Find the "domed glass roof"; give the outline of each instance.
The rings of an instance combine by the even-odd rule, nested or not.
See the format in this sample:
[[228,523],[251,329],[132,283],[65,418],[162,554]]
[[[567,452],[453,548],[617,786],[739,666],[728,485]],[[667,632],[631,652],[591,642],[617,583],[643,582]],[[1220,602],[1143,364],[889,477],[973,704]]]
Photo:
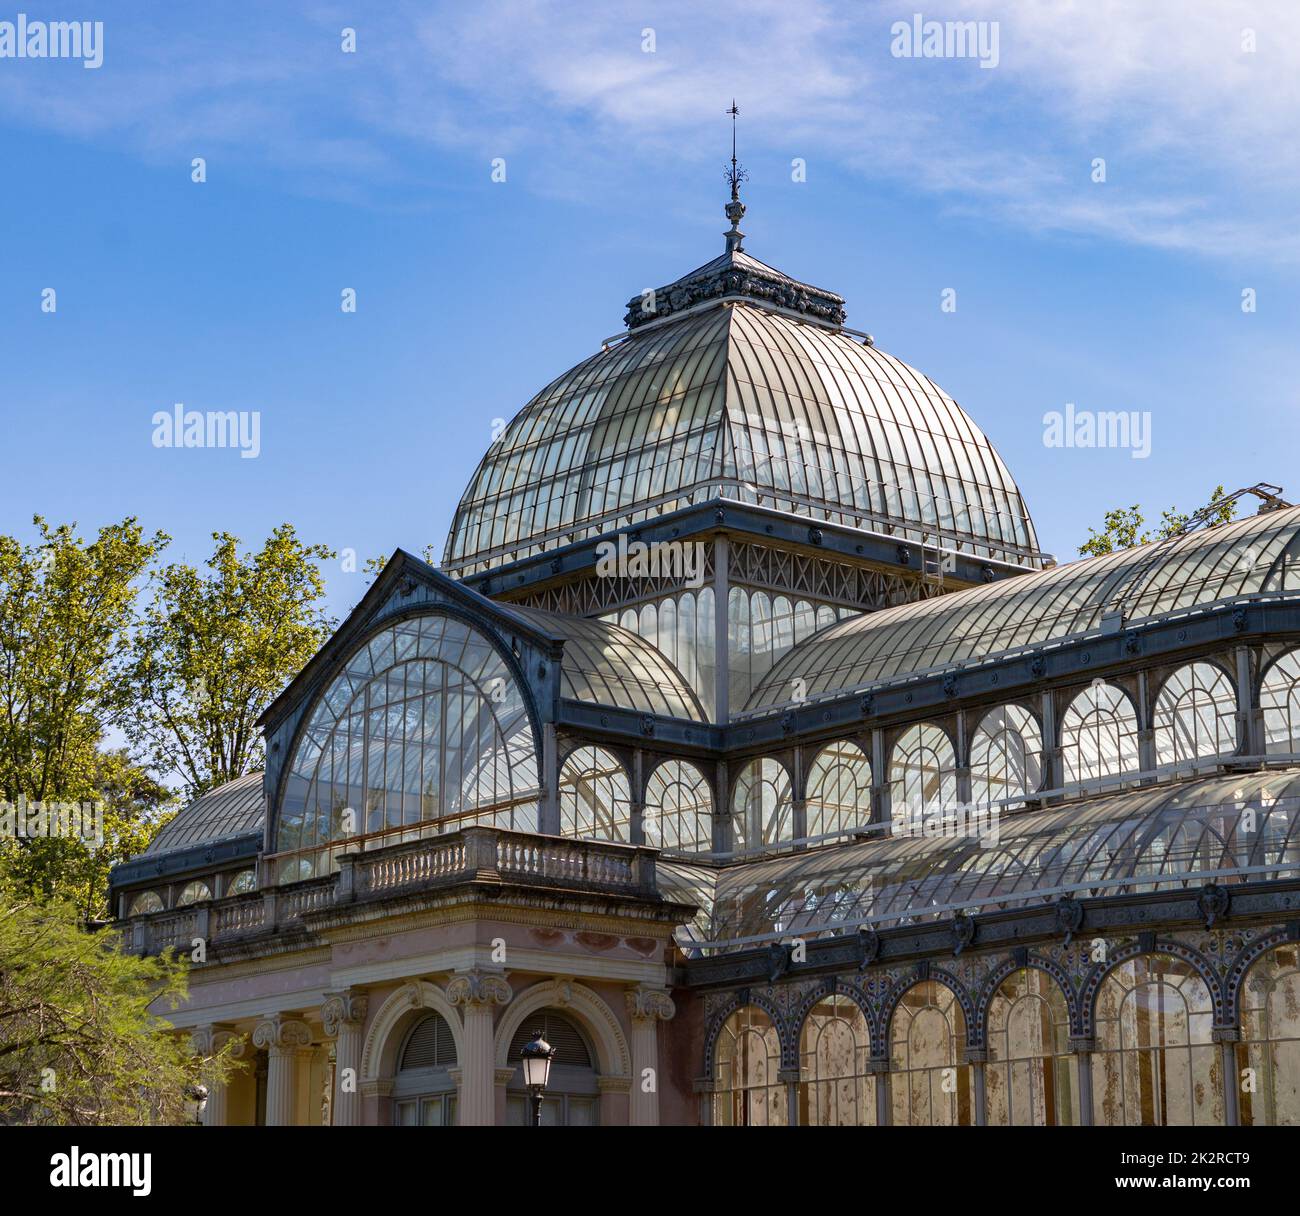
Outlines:
[[727,498],[1033,567],[1039,565],[1034,527],[1017,486],[987,437],[952,399],[923,374],[844,330],[841,298],[793,279],[734,249],[675,282],[630,302],[627,334],[555,380],[522,409],[482,460],[459,504],[446,547],[443,566],[463,576],[691,504]]

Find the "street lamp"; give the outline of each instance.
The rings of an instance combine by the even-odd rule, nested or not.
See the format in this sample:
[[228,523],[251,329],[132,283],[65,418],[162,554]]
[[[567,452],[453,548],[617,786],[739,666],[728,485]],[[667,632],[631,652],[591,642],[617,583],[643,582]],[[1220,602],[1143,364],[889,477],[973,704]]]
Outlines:
[[187,1122],[193,1125],[201,1125],[209,1094],[207,1087],[201,1084],[187,1085],[184,1092],[183,1106],[187,1117]]
[[521,1055],[524,1083],[531,1096],[533,1104],[533,1126],[541,1126],[541,1106],[543,1095],[547,1085],[552,1062],[557,1050],[544,1040],[542,1030],[536,1030],[532,1040],[522,1048]]

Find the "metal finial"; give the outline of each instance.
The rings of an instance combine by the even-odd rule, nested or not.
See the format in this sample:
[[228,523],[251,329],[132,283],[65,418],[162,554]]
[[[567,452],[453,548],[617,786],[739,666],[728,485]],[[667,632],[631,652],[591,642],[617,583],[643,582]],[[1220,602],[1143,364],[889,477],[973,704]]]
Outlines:
[[733,118],[733,144],[730,168],[726,173],[731,193],[730,201],[723,210],[731,224],[731,228],[725,235],[727,253],[742,251],[744,234],[739,230],[739,223],[745,214],[746,208],[739,198],[739,186],[742,181],[748,180],[748,174],[738,163],[736,153],[736,121],[740,112],[733,97],[732,107],[726,112]]

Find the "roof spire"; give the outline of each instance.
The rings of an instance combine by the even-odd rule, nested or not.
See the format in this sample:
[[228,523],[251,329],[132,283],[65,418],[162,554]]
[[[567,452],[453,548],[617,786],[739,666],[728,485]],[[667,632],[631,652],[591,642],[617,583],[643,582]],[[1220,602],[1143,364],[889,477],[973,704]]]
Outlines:
[[726,177],[729,182],[731,194],[730,201],[723,210],[731,224],[730,230],[725,233],[726,249],[727,253],[743,251],[743,241],[744,235],[739,228],[739,223],[746,213],[746,207],[739,199],[739,186],[742,181],[748,180],[748,173],[737,163],[736,150],[736,121],[740,112],[733,97],[732,107],[726,112],[733,118],[733,145],[730,169],[726,171]]

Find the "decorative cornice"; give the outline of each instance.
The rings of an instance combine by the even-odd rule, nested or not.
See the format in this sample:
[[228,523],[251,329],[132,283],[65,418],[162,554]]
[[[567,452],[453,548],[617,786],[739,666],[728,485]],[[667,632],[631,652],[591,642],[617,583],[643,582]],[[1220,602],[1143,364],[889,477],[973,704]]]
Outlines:
[[[704,272],[657,289],[648,295],[638,295],[629,300],[624,322],[630,330],[661,320],[707,302],[736,297],[803,315],[824,325],[841,326],[846,318],[843,297],[752,265],[742,266],[725,261],[713,269],[703,268]],[[646,306],[647,298],[653,301],[651,308]]]
[[513,997],[513,991],[502,974],[477,970],[473,970],[455,975],[447,986],[446,993],[450,1004],[458,1006],[478,1006],[507,1005]]
[[366,993],[350,990],[339,992],[329,993],[321,1011],[324,1032],[328,1038],[336,1038],[343,1025],[360,1026],[365,1022],[368,1010],[368,998]]
[[627,1010],[633,1021],[671,1020],[675,1015],[677,1009],[667,991],[639,986],[624,993]]
[[252,1041],[256,1047],[272,1051],[282,1051],[299,1049],[311,1046],[312,1034],[308,1025],[300,1020],[277,1014],[258,1023],[253,1032]]

